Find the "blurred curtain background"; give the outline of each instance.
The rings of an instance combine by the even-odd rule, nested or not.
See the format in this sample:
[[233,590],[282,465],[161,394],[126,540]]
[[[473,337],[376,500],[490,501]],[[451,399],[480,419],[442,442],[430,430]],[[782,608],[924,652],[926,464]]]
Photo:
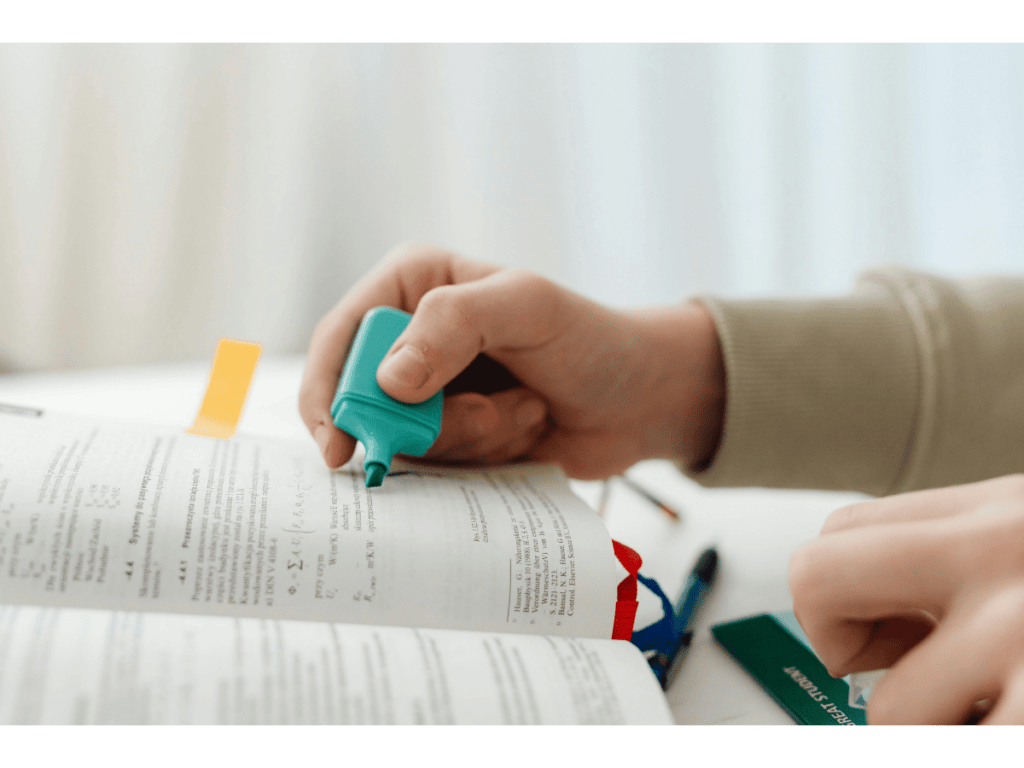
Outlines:
[[701,290],[736,296],[844,293],[864,267],[891,262],[953,275],[1024,271],[1024,48],[1013,46],[596,45],[78,46],[0,45],[0,363],[23,369],[93,366],[209,358],[221,336],[260,341],[268,353],[304,351],[315,322],[383,253],[402,240],[428,241],[480,259],[532,269],[602,302],[619,306],[674,302]]

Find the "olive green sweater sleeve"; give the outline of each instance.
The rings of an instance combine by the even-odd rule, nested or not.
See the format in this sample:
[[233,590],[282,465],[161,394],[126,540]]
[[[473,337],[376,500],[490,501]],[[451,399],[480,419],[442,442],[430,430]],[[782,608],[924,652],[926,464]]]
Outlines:
[[728,382],[724,428],[716,454],[704,472],[683,471],[706,486],[751,486],[856,490],[877,495],[963,483],[1024,470],[1024,278],[993,278],[953,281],[891,268],[864,274],[852,295],[831,300],[731,301],[706,297],[699,298],[713,316],[722,345]]

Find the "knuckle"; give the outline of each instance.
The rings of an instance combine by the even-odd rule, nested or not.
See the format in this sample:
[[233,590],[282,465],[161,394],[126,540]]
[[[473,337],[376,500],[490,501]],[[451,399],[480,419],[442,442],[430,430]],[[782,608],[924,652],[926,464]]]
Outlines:
[[433,288],[426,293],[420,301],[417,311],[421,311],[429,317],[443,318],[448,323],[454,324],[462,331],[473,327],[474,310],[468,292],[461,286],[446,285]]
[[523,269],[512,269],[507,271],[506,278],[516,291],[522,294],[542,299],[542,305],[550,304],[560,295],[560,289],[554,282],[536,273]]
[[1019,638],[1024,631],[1024,584],[1018,583],[999,590],[980,605],[974,618],[978,631],[988,636],[995,632],[1005,636]]
[[556,328],[563,327],[568,319],[578,315],[579,306],[573,304],[574,296],[571,292],[549,279],[533,272],[521,269],[507,270],[506,279],[510,287],[531,309],[526,320],[532,332],[539,338],[549,336]]
[[545,290],[552,285],[551,281],[534,272],[524,269],[516,268],[507,270],[508,279],[523,287],[541,290]]
[[999,574],[1024,576],[1024,500],[1001,500],[975,508],[974,514],[959,517],[950,532],[957,539],[956,546],[949,548],[949,557],[961,573],[969,574],[976,578],[993,577]]
[[815,585],[820,582],[821,574],[822,560],[817,542],[813,541],[798,548],[791,556],[788,573],[790,586],[795,606],[799,603],[802,610],[804,602],[813,598]]
[[385,253],[381,261],[385,264],[403,264],[423,258],[424,253],[430,250],[428,246],[425,246],[414,241],[405,241],[398,244]]
[[859,503],[839,508],[832,512],[826,519],[820,532],[823,535],[828,533],[846,529],[856,524],[862,515],[866,503]]
[[453,261],[462,260],[459,256],[440,247],[411,241],[406,241],[397,245],[387,252],[381,260],[381,264],[400,273],[406,273],[414,271],[432,271],[440,265],[445,265]]
[[444,285],[435,287],[426,292],[421,298],[416,311],[432,315],[444,314],[449,312],[454,302],[458,301],[457,291],[455,291],[453,286]]
[[395,278],[432,272],[435,266],[441,259],[443,252],[439,249],[413,242],[407,242],[399,245],[387,252],[381,260],[378,269],[381,274],[390,274]]

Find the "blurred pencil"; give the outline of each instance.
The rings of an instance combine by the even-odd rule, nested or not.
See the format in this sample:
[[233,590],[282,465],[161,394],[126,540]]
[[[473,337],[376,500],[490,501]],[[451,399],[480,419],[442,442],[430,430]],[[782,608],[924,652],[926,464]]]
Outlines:
[[622,482],[636,493],[646,499],[659,508],[666,514],[674,520],[681,521],[681,515],[673,508],[657,498],[626,475],[617,476]]
[[602,484],[599,498],[596,509],[598,515],[603,517],[605,513],[610,492],[611,482],[610,484],[610,478],[602,481]]

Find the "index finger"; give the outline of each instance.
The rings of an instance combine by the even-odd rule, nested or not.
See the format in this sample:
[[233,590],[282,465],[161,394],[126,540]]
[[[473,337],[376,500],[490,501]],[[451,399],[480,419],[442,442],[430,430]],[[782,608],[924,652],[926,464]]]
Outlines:
[[819,538],[795,552],[790,565],[790,582],[795,611],[812,644],[831,674],[844,673],[847,665],[862,652],[871,638],[875,621],[896,617],[919,617],[925,614],[941,619],[961,582],[955,544],[959,535],[957,527],[944,522],[917,521],[854,529]]
[[827,518],[821,530],[822,535],[873,525],[908,522],[948,517],[975,510],[984,505],[1003,500],[1014,494],[1023,495],[1024,481],[1018,476],[1007,476],[963,485],[917,491],[869,500],[838,509]]
[[305,424],[316,440],[328,465],[334,467],[339,466],[351,456],[356,441],[336,428],[330,415],[330,405],[354,336],[364,314],[376,306],[387,305],[412,313],[425,293],[436,287],[475,280],[497,271],[498,267],[468,260],[441,249],[416,246],[397,249],[388,255],[375,270],[362,278],[319,322],[311,339],[299,396],[299,412]]

